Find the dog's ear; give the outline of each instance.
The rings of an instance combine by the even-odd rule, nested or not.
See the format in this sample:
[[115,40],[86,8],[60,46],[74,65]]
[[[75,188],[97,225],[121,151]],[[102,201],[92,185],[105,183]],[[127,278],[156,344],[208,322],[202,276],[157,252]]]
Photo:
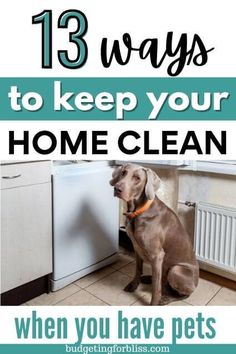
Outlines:
[[145,194],[148,200],[151,200],[155,198],[155,193],[158,189],[160,185],[161,180],[160,179],[155,172],[150,169],[145,169],[147,178],[145,189]]
[[118,166],[120,167],[116,167],[113,172],[112,174],[112,178],[109,183],[110,183],[111,186],[114,186],[118,181],[120,175],[124,167],[125,166]]

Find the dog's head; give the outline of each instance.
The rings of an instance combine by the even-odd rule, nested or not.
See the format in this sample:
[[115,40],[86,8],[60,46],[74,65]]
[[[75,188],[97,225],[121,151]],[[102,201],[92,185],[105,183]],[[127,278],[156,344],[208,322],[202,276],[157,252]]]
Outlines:
[[110,183],[114,188],[114,195],[122,199],[127,202],[136,199],[138,199],[144,192],[148,200],[154,199],[155,193],[159,187],[160,183],[160,179],[155,172],[148,168],[133,164],[126,164],[116,168],[112,175],[112,179]]

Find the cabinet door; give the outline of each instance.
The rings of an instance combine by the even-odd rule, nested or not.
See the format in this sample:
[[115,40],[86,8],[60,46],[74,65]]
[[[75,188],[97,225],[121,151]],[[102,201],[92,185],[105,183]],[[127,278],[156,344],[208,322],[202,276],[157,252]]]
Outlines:
[[54,217],[54,281],[77,272],[101,261],[115,254],[118,250],[118,230],[119,226],[118,217],[119,213],[118,208],[119,204],[118,199],[113,197],[113,190],[109,184],[111,177],[111,169],[108,167],[97,168],[92,163],[90,168],[78,169],[76,174],[69,176],[58,175],[53,178]]
[[2,233],[1,266],[1,275],[2,279],[1,292],[4,292],[52,272],[52,241],[51,218],[51,183],[40,184],[2,190],[1,211]]

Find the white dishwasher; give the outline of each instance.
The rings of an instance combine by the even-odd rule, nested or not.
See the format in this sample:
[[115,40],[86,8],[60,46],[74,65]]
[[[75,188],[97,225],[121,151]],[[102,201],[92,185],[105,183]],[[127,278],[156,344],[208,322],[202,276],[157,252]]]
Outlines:
[[53,273],[51,283],[51,287],[53,291],[58,290],[72,282],[95,270],[107,265],[115,261],[117,256],[118,248],[119,216],[119,206],[118,199],[113,197],[113,191],[108,181],[111,179],[112,169],[107,161],[75,163],[67,161],[54,161],[52,168],[53,208]]

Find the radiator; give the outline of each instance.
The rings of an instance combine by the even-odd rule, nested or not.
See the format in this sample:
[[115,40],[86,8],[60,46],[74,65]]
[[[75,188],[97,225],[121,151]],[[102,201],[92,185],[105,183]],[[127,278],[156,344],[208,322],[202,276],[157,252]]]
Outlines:
[[201,268],[213,271],[221,275],[227,276],[232,279],[236,280],[236,209],[232,208],[226,208],[201,202],[196,205],[195,218],[195,225],[194,246],[197,258],[200,262]]

